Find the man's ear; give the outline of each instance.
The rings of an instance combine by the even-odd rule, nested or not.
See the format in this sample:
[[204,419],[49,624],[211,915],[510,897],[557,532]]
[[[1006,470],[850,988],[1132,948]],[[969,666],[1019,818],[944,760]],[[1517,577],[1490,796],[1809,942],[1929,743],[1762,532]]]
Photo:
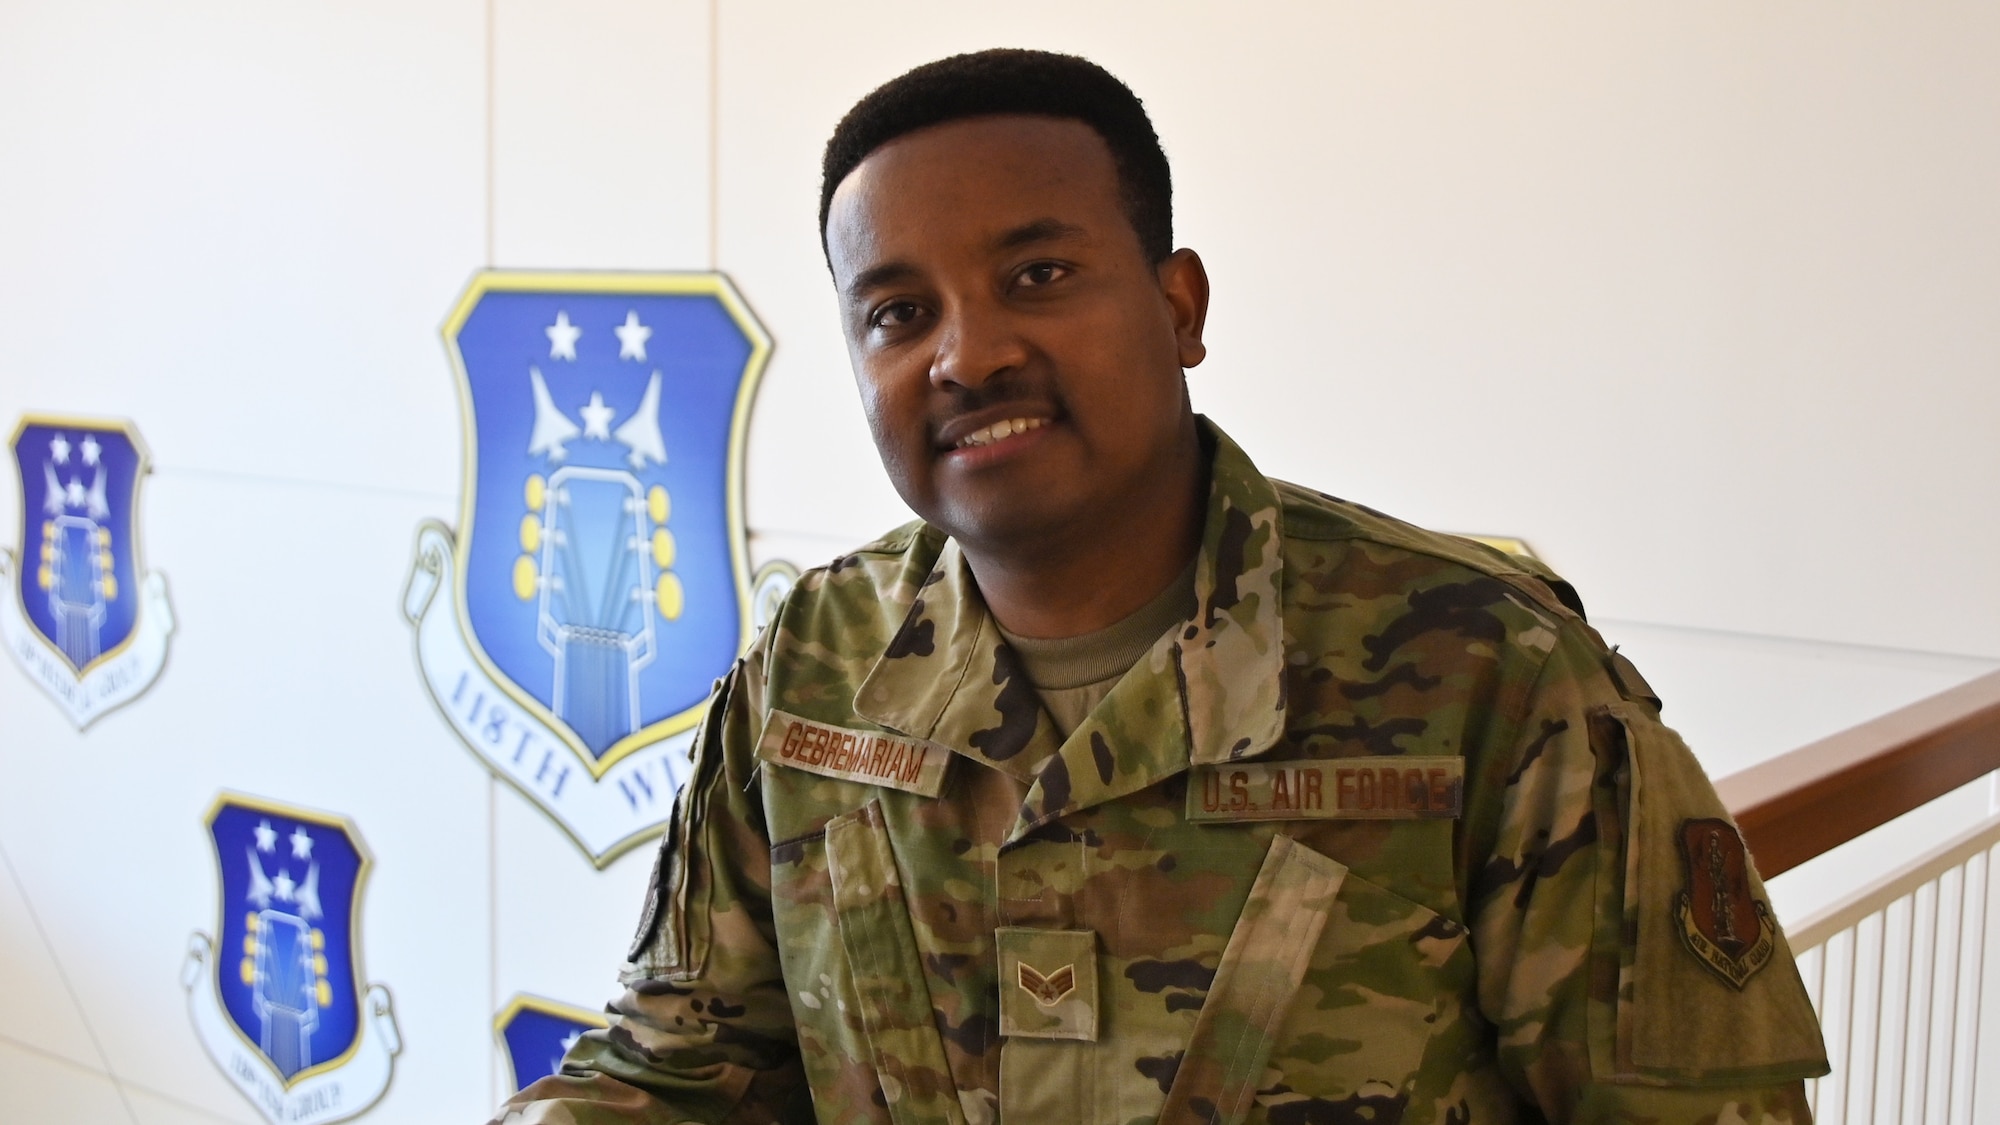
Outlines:
[[1182,248],[1174,252],[1157,266],[1157,274],[1161,289],[1168,302],[1174,326],[1180,364],[1184,368],[1195,367],[1205,358],[1206,349],[1202,339],[1209,299],[1209,281],[1199,256],[1191,249]]

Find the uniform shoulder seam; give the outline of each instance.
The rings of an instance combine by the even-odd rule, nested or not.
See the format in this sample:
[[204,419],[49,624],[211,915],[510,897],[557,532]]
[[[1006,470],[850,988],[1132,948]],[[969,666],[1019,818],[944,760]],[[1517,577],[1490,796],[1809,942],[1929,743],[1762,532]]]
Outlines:
[[[1283,481],[1276,481],[1286,513],[1285,536],[1310,541],[1361,540],[1450,563],[1493,577],[1515,574],[1534,576],[1526,567],[1497,551],[1469,539],[1425,529],[1369,507]],[[1322,526],[1303,526],[1297,514],[1306,514],[1309,522]],[[1334,520],[1345,526],[1327,526]]]
[[1289,538],[1322,542],[1356,540],[1433,559],[1504,583],[1533,600],[1539,606],[1563,616],[1580,616],[1580,602],[1573,606],[1561,596],[1565,590],[1574,598],[1573,587],[1543,563],[1510,557],[1477,541],[1420,527],[1370,507],[1285,481],[1274,481],[1285,509],[1284,534]]

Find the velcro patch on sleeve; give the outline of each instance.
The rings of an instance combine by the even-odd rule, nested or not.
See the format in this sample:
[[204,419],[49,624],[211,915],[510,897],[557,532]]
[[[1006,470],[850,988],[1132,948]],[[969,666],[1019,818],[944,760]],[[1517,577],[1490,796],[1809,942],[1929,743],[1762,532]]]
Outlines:
[[757,748],[757,757],[765,762],[851,782],[893,788],[935,798],[942,786],[949,750],[936,743],[875,731],[862,731],[816,722],[780,710],[771,711],[765,733]]
[[1723,818],[1692,818],[1684,820],[1678,834],[1687,882],[1675,905],[1675,919],[1688,950],[1720,979],[1740,991],[1750,978],[1771,960],[1775,947],[1775,929],[1767,905],[1756,898],[1747,878],[1750,862],[1737,828]]
[[1452,756],[1357,758],[1240,763],[1197,769],[1188,788],[1186,814],[1190,821],[1345,819],[1453,819],[1461,816],[1463,801],[1463,759]]

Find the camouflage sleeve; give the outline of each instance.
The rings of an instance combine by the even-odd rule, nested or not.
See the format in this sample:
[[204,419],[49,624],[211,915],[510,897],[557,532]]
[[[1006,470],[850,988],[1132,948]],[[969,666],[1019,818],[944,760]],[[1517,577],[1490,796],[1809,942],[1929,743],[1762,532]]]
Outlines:
[[1495,1027],[1499,1063],[1508,1080],[1552,1122],[1645,1121],[1668,1125],[1721,1121],[1802,1123],[1809,1119],[1801,1080],[1828,1072],[1814,1011],[1733,822],[1683,741],[1660,721],[1657,700],[1624,657],[1606,652],[1593,631],[1572,620],[1528,695],[1525,717],[1490,754],[1474,750],[1463,863],[1478,972],[1479,1007]]
[[610,1027],[586,1034],[566,1056],[560,1073],[528,1086],[505,1104],[497,1120],[506,1123],[562,1122],[578,1125],[678,1125],[682,1122],[753,1123],[799,1119],[806,1095],[791,1012],[780,968],[770,908],[770,854],[750,753],[760,728],[761,650],[746,657],[718,687],[695,745],[693,773],[678,798],[673,822],[662,842],[639,929],[620,978],[627,991],[610,1007]]

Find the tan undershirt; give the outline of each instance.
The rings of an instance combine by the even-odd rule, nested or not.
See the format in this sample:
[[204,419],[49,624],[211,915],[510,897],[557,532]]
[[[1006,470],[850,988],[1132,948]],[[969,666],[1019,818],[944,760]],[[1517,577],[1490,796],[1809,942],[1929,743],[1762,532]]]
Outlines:
[[1069,638],[1031,638],[1017,636],[1000,627],[1001,635],[1017,656],[1061,736],[1066,739],[1163,634],[1193,615],[1195,563],[1191,562],[1181,575],[1150,602],[1105,629]]

